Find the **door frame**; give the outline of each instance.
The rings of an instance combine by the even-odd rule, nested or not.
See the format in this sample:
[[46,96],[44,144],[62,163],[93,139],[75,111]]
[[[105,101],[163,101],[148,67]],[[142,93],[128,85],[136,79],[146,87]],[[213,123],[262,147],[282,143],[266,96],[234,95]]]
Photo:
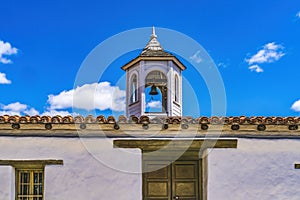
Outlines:
[[[145,161],[163,161],[170,164],[173,160],[195,160],[195,159],[199,161],[200,176],[199,183],[199,196],[201,200],[207,200],[207,190],[208,172],[208,168],[207,149],[212,148],[237,148],[237,139],[226,139],[218,138],[200,139],[196,138],[188,139],[180,139],[176,140],[172,139],[153,139],[146,138],[142,139],[117,139],[113,141],[114,148],[138,148],[142,150],[142,166],[144,166]],[[143,172],[143,186],[142,184],[143,192],[143,199],[144,197],[144,190],[145,185],[144,183],[145,177]],[[184,150],[183,154],[177,158],[176,156],[178,156],[177,152],[182,152]],[[189,144],[188,149],[186,144]]]

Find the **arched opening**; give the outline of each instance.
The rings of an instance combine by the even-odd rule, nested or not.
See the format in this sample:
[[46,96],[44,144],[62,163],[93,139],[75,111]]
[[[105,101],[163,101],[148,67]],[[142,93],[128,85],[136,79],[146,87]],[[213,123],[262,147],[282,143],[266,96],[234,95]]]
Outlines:
[[149,94],[151,90],[152,86],[149,86],[145,88],[146,103],[145,110],[146,113],[152,113],[163,112],[162,105],[162,100],[161,102],[162,97],[162,93],[161,93],[160,89],[157,89],[158,94],[156,95],[151,95]]
[[134,74],[131,79],[130,92],[131,96],[130,94],[130,103],[133,103],[137,101],[137,76]]
[[179,80],[177,75],[175,75],[175,84],[174,85],[175,89],[174,87],[175,95],[175,101],[178,102],[179,102]]
[[146,113],[153,112],[167,113],[167,78],[162,72],[158,71],[152,71],[146,76],[145,83],[145,101],[146,99],[145,106],[145,111]]

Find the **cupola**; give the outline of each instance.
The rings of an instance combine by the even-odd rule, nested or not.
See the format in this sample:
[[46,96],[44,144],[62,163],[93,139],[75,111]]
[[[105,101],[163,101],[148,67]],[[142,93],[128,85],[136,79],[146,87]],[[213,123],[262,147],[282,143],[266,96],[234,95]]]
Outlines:
[[126,71],[126,114],[128,118],[132,115],[139,116],[145,115],[151,118],[163,116],[182,116],[182,71],[187,68],[180,62],[180,60],[170,53],[165,51],[158,40],[154,26],[149,41],[139,56],[123,66],[122,69]]

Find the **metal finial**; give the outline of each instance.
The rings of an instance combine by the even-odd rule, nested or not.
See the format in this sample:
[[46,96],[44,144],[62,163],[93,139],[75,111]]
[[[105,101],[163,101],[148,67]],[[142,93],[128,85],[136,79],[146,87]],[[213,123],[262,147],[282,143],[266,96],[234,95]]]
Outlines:
[[156,37],[155,28],[153,25],[152,30],[152,36]]
[[155,28],[153,25],[152,29],[152,33],[150,37],[150,39],[148,43],[142,52],[143,53],[144,53],[149,50],[155,50],[155,51],[159,50],[163,51],[163,49],[157,39],[157,36],[155,32]]

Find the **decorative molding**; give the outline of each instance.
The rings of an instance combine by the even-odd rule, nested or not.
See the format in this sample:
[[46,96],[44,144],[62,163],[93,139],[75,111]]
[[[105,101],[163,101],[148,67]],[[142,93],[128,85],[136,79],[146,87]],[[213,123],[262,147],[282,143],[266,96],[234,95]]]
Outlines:
[[28,166],[36,166],[43,167],[47,165],[63,165],[63,160],[55,160],[52,159],[48,160],[0,160],[0,166],[5,166],[10,165],[8,166],[18,167],[23,166],[21,167]]

